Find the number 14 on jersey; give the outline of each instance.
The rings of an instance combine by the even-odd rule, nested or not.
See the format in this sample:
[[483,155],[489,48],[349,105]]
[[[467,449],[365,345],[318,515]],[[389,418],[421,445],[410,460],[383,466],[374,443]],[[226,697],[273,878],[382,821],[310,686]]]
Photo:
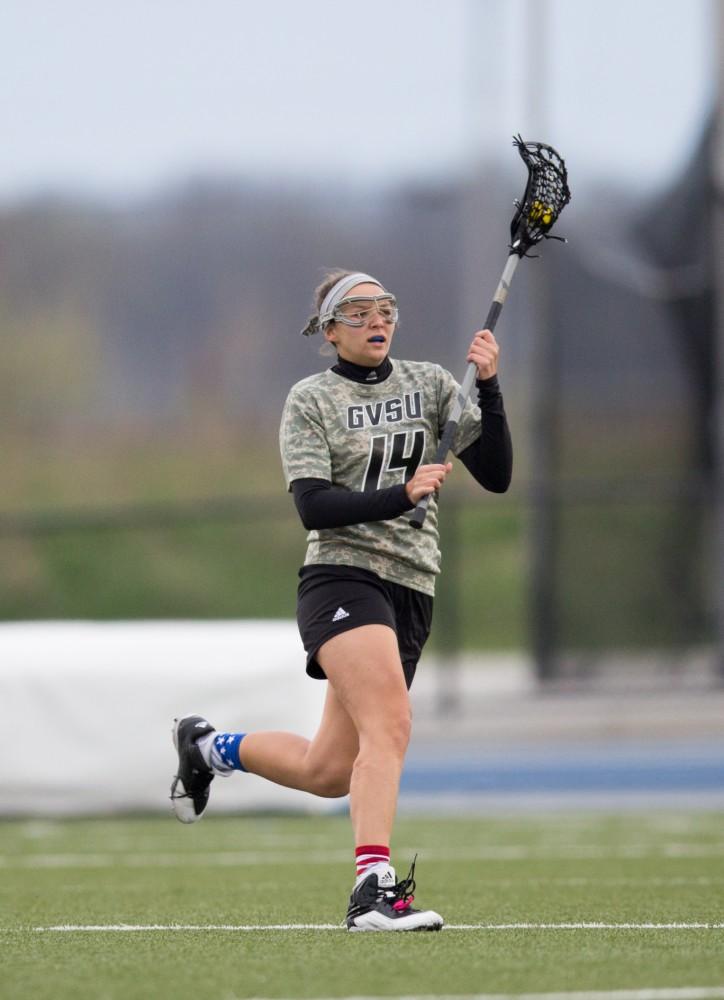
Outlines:
[[373,436],[370,441],[370,451],[363,486],[365,493],[380,489],[380,479],[384,473],[399,471],[404,471],[403,482],[408,482],[414,475],[423,458],[425,447],[425,431],[421,429],[385,435]]

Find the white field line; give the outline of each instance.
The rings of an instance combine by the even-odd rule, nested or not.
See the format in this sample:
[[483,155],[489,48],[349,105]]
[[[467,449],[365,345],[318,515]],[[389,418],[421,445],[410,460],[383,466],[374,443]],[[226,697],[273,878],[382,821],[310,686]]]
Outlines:
[[[168,932],[242,932],[310,930],[321,931],[341,931],[346,929],[343,924],[308,924],[263,924],[241,925],[217,924],[194,925],[178,924],[150,924],[146,925],[118,924],[85,925],[69,924],[41,926],[30,928],[34,933],[99,933],[114,932],[127,933]],[[655,923],[610,923],[598,922],[532,923],[525,922],[498,924],[446,924],[444,930],[450,931],[506,931],[529,930],[535,931],[580,930],[610,930],[614,931],[645,930],[724,930],[724,923],[689,922]]]
[[724,987],[673,987],[671,988],[657,988],[624,990],[520,994],[487,994],[423,995],[390,997],[358,996],[344,998],[344,1000],[714,1000],[724,997]]
[[[73,852],[0,854],[0,869],[85,868],[126,867],[130,868],[183,867],[233,867],[280,864],[326,864],[349,861],[349,852],[340,850],[301,852],[257,851],[179,852]],[[406,857],[418,853],[427,861],[457,862],[462,861],[524,861],[537,859],[588,860],[656,858],[703,858],[724,856],[724,842],[707,844],[672,843],[657,845],[638,844],[609,847],[590,845],[556,846],[552,848],[509,845],[443,849],[396,848],[396,857]]]
[[[524,875],[525,884],[543,886],[590,887],[606,888],[615,887],[683,887],[687,886],[708,887],[724,885],[724,877],[708,876],[673,876],[669,877],[659,876],[604,877],[578,877],[574,876],[558,877],[537,876],[531,877]],[[520,878],[477,877],[476,882],[484,886],[505,888],[521,886]]]

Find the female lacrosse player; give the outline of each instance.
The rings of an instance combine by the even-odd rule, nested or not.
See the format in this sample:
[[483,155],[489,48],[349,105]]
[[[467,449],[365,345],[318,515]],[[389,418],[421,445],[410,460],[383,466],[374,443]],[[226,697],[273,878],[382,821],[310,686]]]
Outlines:
[[[307,674],[329,681],[320,727],[311,741],[286,732],[219,733],[200,715],[178,719],[173,733],[180,761],[171,796],[178,819],[192,823],[203,814],[213,775],[247,770],[283,785],[330,797],[350,795],[357,875],[346,918],[349,930],[438,930],[444,922],[437,912],[413,908],[414,861],[408,877],[399,882],[390,863],[390,844],[401,772],[410,734],[409,687],[430,628],[435,577],[439,569],[436,495],[453,467],[431,462],[458,386],[450,374],[435,364],[390,360],[389,352],[398,316],[396,300],[378,280],[362,272],[331,273],[316,292],[316,312],[303,333],[319,332],[337,350],[337,364],[294,385],[283,410],[280,438],[284,474],[303,524],[310,532],[298,593],[298,624],[307,655]],[[490,331],[476,332],[467,356],[478,367],[478,407],[467,401],[451,449],[485,489],[503,493],[509,485],[512,465],[511,442],[497,378],[498,346]],[[427,494],[433,494],[422,530],[413,530],[406,515]]]

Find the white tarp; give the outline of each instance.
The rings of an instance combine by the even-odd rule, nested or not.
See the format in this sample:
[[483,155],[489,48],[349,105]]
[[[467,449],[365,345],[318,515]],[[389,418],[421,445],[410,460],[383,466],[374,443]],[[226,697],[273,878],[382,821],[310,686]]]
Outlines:
[[[0,624],[0,705],[3,735],[0,756],[0,813],[6,815],[90,813],[103,811],[171,809],[167,798],[176,763],[170,732],[175,715],[201,713],[222,731],[289,730],[311,737],[320,717],[326,684],[308,679],[304,669],[304,653],[294,621],[167,622],[124,623],[58,622]],[[330,808],[340,804],[276,786],[253,775],[235,775],[213,781],[213,812],[256,808]]]

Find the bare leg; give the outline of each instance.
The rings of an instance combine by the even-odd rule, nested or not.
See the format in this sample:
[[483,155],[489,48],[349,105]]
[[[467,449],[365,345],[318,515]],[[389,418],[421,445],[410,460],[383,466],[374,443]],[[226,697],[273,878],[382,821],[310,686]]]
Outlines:
[[349,715],[340,702],[332,685],[327,685],[327,693],[322,718],[317,733],[311,741],[301,736],[285,732],[254,732],[245,736],[240,745],[240,760],[246,770],[266,778],[278,784],[307,791],[324,797],[336,797],[348,794],[352,767],[359,750],[357,732]]
[[345,632],[331,639],[320,648],[318,659],[329,680],[324,712],[316,736],[311,740],[287,732],[252,732],[240,743],[240,759],[245,769],[279,784],[323,796],[336,797],[350,793],[352,821],[357,844],[389,844],[396,810],[399,782],[410,733],[410,706],[395,633],[385,625],[367,625]]
[[351,814],[356,844],[390,844],[397,803],[399,782],[411,728],[409,699],[394,631],[385,625],[366,625],[335,636],[322,646],[317,656],[339,701],[354,724],[359,740],[359,751],[354,762],[350,785]]

